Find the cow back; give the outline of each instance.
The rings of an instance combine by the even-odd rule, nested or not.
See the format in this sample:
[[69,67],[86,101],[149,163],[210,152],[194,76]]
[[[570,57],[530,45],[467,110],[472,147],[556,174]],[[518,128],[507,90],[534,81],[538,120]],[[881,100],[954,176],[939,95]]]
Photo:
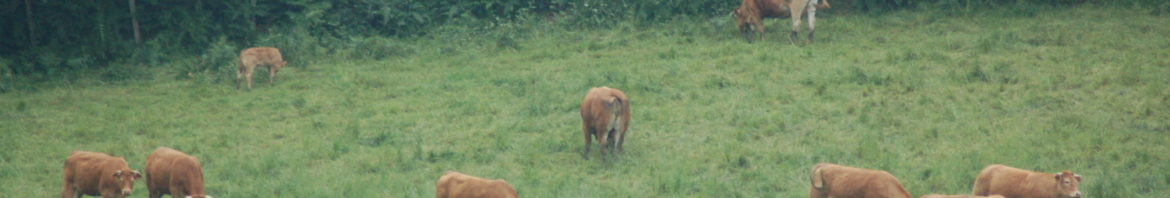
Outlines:
[[[163,194],[181,194],[199,196],[204,195],[203,181],[204,182],[200,164],[196,158],[180,151],[164,147],[160,147],[148,157],[147,164],[147,179],[148,189],[152,192],[159,192]],[[183,192],[171,192],[171,189],[181,190]]]
[[283,59],[279,49],[270,47],[256,47],[254,48],[249,48],[241,51],[240,56],[241,66],[250,67],[260,66],[273,67],[284,67],[287,63]]

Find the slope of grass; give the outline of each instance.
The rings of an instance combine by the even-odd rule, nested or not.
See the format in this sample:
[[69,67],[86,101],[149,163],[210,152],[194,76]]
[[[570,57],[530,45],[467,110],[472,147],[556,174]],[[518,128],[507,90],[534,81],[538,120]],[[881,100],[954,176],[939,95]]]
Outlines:
[[[1047,172],[1070,170],[1086,176],[1080,188],[1088,197],[1158,197],[1169,194],[1170,128],[1170,59],[1166,59],[1170,19],[1124,10],[1077,9],[1038,11],[1027,16],[987,17],[942,17],[905,11],[883,16],[830,16],[820,20],[817,43],[802,47],[786,44],[787,21],[768,21],[770,33],[763,43],[745,44],[725,19],[687,20],[650,27],[619,25],[611,29],[570,31],[537,29],[513,40],[455,34],[410,41],[412,54],[380,60],[319,60],[282,70],[280,82],[270,87],[260,76],[253,91],[238,91],[227,81],[164,77],[114,84],[68,81],[0,95],[0,192],[13,197],[51,197],[60,192],[62,160],[73,150],[93,150],[126,157],[134,169],[142,169],[146,156],[157,146],[169,146],[195,155],[203,162],[208,193],[217,197],[431,197],[435,180],[447,169],[510,182],[525,197],[806,197],[808,173],[814,163],[829,162],[890,171],[914,194],[969,194],[971,182],[982,167],[996,163]],[[630,95],[633,115],[625,153],[609,161],[581,159],[583,141],[577,109],[586,89],[597,86],[616,87]],[[145,184],[138,183],[136,198],[145,196]]]

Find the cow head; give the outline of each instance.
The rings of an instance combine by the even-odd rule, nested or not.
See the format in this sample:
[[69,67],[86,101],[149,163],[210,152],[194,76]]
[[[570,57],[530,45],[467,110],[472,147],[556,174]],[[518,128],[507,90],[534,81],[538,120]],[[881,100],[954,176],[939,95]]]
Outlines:
[[737,25],[742,26],[745,22],[745,11],[742,9],[745,9],[741,6],[733,10],[732,15],[736,18],[737,24]]
[[133,187],[134,181],[141,178],[143,176],[138,171],[130,170],[116,170],[112,175],[120,188],[121,188],[120,192],[123,196],[127,196],[131,195]]
[[1082,177],[1067,170],[1064,171],[1054,176],[1058,183],[1058,189],[1060,193],[1060,197],[1075,198],[1079,198],[1082,196],[1078,189],[1078,184],[1082,181]]
[[734,10],[733,13],[736,19],[737,27],[748,43],[752,43],[752,40],[750,32],[756,29],[753,23],[753,18],[759,16],[752,16],[755,15],[755,10],[750,8],[745,5],[739,7]]

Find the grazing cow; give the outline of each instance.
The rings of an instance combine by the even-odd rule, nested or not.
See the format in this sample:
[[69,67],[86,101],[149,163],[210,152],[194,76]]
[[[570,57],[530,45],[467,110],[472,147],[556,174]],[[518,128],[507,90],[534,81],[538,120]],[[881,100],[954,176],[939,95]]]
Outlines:
[[436,182],[436,198],[519,198],[514,188],[504,180],[497,179],[493,180],[484,179],[452,171],[448,171]]
[[912,198],[896,178],[896,177],[885,171],[873,170],[850,167],[826,163],[816,164],[812,171],[811,182],[809,193],[809,198]]
[[967,195],[948,195],[932,194],[928,194],[930,195],[926,195],[919,197],[922,198],[1005,198],[1004,196],[1000,195],[981,196]]
[[121,198],[132,194],[134,180],[142,178],[141,174],[137,171],[130,169],[124,158],[111,156],[107,154],[103,153],[84,151],[75,151],[65,160],[63,169],[64,175],[64,182],[63,189],[61,193],[61,198],[78,198],[84,195]]
[[763,39],[764,31],[763,18],[792,18],[792,31],[790,35],[790,41],[796,44],[797,38],[797,34],[800,29],[800,18],[807,13],[809,30],[808,37],[811,43],[813,40],[815,29],[815,14],[817,9],[826,9],[831,8],[827,0],[743,0],[741,6],[734,10],[737,21],[737,26],[747,41],[752,42],[750,30],[758,31],[759,39]]
[[1067,170],[1056,174],[1035,172],[1006,166],[998,164],[992,164],[983,169],[977,177],[974,183],[973,190],[974,195],[984,196],[992,194],[998,194],[1008,198],[1028,198],[1032,197],[1049,198],[1080,198],[1081,194],[1078,188],[1078,184],[1082,181],[1082,177]]
[[240,54],[239,67],[237,75],[237,89],[239,89],[243,79],[246,80],[248,89],[252,89],[252,78],[255,67],[268,67],[269,74],[269,83],[272,84],[276,77],[277,72],[282,68],[287,66],[287,62],[283,61],[282,56],[279,49],[270,47],[258,47],[241,50]]
[[583,120],[583,130],[585,138],[585,146],[583,158],[587,159],[590,148],[592,143],[591,136],[595,136],[601,146],[601,150],[603,159],[608,150],[615,148],[619,151],[623,150],[624,139],[630,120],[630,105],[627,96],[620,90],[607,87],[597,87],[589,90],[582,103],[580,109],[580,113]]
[[146,164],[146,182],[150,198],[160,198],[165,194],[169,194],[176,198],[182,197],[189,198],[212,198],[204,194],[203,176],[200,163],[196,158],[188,155],[180,151],[165,147],[158,147],[148,158]]

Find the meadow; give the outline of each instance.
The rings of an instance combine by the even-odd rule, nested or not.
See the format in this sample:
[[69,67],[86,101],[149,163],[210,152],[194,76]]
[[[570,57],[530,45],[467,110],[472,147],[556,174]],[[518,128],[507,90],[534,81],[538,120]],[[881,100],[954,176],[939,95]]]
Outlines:
[[[901,11],[881,15],[841,14],[819,16],[816,44],[789,45],[786,20],[768,20],[766,40],[748,45],[734,30],[733,18],[685,19],[654,25],[617,24],[610,28],[593,29],[552,26],[536,20],[484,34],[453,27],[451,32],[412,39],[390,39],[400,52],[377,59],[332,58],[291,61],[274,86],[258,75],[253,91],[235,90],[230,64],[219,72],[185,75],[145,66],[142,79],[112,82],[85,75],[39,83],[11,84],[19,89],[0,94],[0,191],[7,197],[54,197],[60,192],[62,163],[72,150],[98,151],[126,157],[132,168],[142,170],[147,156],[155,147],[168,146],[196,156],[202,161],[208,194],[219,197],[433,197],[435,180],[447,170],[509,181],[523,197],[807,197],[809,171],[815,163],[826,162],[890,171],[914,197],[930,193],[967,194],[980,168],[995,163],[1044,172],[1070,170],[1085,176],[1079,188],[1088,197],[1164,197],[1170,194],[1170,50],[1170,18],[1138,10],[1114,8],[1099,10],[1088,7],[962,15]],[[589,160],[582,160],[583,138],[578,107],[587,89],[604,85],[624,90],[630,97],[633,116],[624,153],[604,162],[594,149]],[[145,184],[138,182],[133,197],[146,197]]]

